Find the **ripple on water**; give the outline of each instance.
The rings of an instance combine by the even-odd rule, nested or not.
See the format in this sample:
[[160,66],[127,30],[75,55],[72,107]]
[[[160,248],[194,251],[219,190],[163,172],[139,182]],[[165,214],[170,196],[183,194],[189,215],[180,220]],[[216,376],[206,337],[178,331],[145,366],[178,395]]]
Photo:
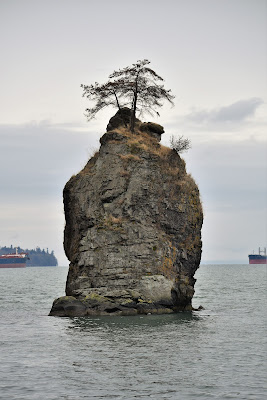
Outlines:
[[195,306],[202,304],[206,309],[200,312],[128,317],[56,318],[47,316],[54,298],[63,295],[67,268],[30,268],[16,274],[1,271],[1,302],[0,315],[1,352],[0,375],[1,395],[6,399],[44,399],[50,400],[103,399],[209,399],[264,399],[266,393],[264,388],[266,349],[265,332],[266,320],[263,302],[266,278],[265,268],[250,269],[246,266],[202,266],[197,273]]

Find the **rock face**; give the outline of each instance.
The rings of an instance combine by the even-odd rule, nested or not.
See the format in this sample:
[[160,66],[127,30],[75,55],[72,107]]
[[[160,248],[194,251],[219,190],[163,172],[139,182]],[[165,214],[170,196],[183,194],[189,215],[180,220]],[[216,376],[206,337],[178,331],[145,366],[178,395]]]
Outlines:
[[117,115],[110,120],[106,133],[100,138],[101,145],[100,150],[88,162],[82,171],[70,179],[64,190],[64,204],[66,224],[64,235],[64,248],[70,263],[66,287],[66,296],[54,301],[50,314],[60,316],[107,315],[112,313],[120,315],[131,315],[141,313],[165,313],[192,310],[191,302],[194,292],[194,274],[200,263],[201,253],[201,229],[203,217],[198,188],[191,176],[186,173],[184,162],[176,152],[159,144],[160,137],[164,130],[159,124],[136,122],[137,128],[134,135],[124,126],[122,118],[119,124]]

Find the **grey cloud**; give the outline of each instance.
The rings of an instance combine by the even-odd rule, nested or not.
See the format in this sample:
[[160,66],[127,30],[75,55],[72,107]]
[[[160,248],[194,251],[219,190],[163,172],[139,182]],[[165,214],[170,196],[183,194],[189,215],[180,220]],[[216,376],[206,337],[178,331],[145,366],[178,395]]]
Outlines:
[[194,111],[186,116],[186,119],[194,122],[207,124],[210,123],[239,123],[254,115],[257,108],[265,102],[260,98],[249,98],[251,99],[241,100],[227,106],[222,107],[210,110],[206,110]]
[[22,201],[22,198],[32,199],[34,195],[39,198],[44,196],[49,197],[60,196],[64,185],[73,173],[77,173],[84,165],[88,159],[92,150],[98,146],[98,136],[92,132],[85,133],[72,131],[45,123],[37,124],[32,123],[23,125],[0,125],[0,132],[1,154],[0,166],[2,173],[0,177],[0,193],[1,199],[16,196],[18,201]]

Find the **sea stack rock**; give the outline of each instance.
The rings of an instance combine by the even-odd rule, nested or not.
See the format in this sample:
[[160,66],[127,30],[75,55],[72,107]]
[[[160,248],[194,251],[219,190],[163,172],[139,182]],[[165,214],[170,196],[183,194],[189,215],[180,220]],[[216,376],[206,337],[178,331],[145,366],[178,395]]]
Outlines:
[[125,315],[156,313],[167,313],[192,310],[191,302],[194,292],[194,275],[200,263],[201,255],[201,231],[203,216],[198,187],[190,175],[186,173],[185,163],[175,151],[159,144],[161,135],[164,131],[162,126],[152,123],[143,123],[137,119],[134,135],[126,126],[129,121],[129,110],[125,109],[112,117],[108,125],[107,131],[100,140],[101,148],[88,162],[83,170],[69,180],[64,189],[64,206],[66,223],[64,235],[64,248],[70,263],[66,286],[66,296],[55,300],[49,314],[54,316]]

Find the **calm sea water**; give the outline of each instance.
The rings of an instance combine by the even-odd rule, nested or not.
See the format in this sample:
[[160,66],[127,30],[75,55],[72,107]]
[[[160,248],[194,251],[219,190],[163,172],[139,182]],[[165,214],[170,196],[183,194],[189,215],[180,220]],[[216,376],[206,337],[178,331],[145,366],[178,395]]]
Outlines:
[[193,306],[203,305],[206,309],[199,312],[160,316],[73,318],[48,317],[53,299],[64,294],[67,267],[50,268],[0,269],[0,332],[1,336],[0,355],[0,398],[5,400],[42,399],[50,400],[111,399],[182,399],[266,399],[267,393],[264,384],[266,377],[266,265],[202,265],[196,274],[197,282]]

